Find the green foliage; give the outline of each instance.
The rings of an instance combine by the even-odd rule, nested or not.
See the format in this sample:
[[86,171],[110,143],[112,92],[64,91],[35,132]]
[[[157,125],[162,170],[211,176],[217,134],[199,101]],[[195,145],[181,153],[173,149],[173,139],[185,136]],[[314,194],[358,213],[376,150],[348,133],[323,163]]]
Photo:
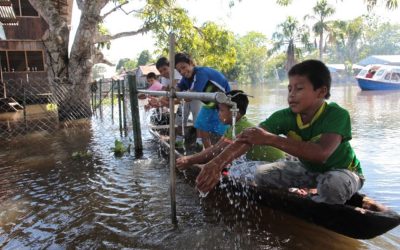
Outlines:
[[126,67],[123,65],[126,65],[124,64],[130,60],[129,58],[122,58],[124,59],[120,59],[117,64],[116,67],[116,71],[120,70],[122,67]]
[[[297,62],[297,58],[301,57],[303,52],[308,51],[312,48],[312,44],[309,41],[309,31],[308,27],[299,23],[294,17],[288,16],[285,21],[281,23],[277,26],[277,31],[272,35],[273,45],[273,49],[269,52],[273,53],[278,52],[284,47],[286,48],[287,59],[285,67],[287,70],[293,66]],[[304,48],[300,48],[301,45]]]
[[268,57],[268,49],[267,47],[269,42],[266,37],[266,36],[261,33],[255,32],[249,32],[244,36],[238,38],[236,43],[237,57],[237,61],[235,67],[240,72],[237,80],[241,83],[250,83],[255,84],[265,82],[266,65]]
[[[99,23],[98,26],[98,30],[101,35],[108,35],[110,34],[109,30],[105,27],[103,23]],[[111,47],[111,41],[105,41],[107,42],[103,42],[97,43],[97,48],[99,49],[103,49],[105,48],[110,49]]]
[[378,24],[376,29],[371,29],[368,27],[366,27],[365,38],[365,43],[361,49],[359,54],[366,55],[375,55],[396,54],[400,54],[400,24],[393,24],[386,22]]
[[123,66],[124,66],[124,67],[127,71],[135,69],[137,67],[138,63],[136,60],[131,60],[131,59],[127,61],[126,61]]
[[151,27],[154,36],[155,44],[159,49],[157,52],[164,55],[168,54],[169,44],[169,36],[170,32],[174,33],[176,42],[175,46],[175,50],[181,52],[186,52],[192,55],[192,56],[198,64],[213,67],[225,73],[229,71],[234,65],[236,58],[236,51],[234,45],[234,37],[233,33],[218,25],[212,22],[205,23],[200,27],[196,27],[193,21],[188,15],[187,11],[174,5],[174,1],[167,1],[160,3],[157,1],[149,1],[143,10],[139,17],[143,19],[147,26]]
[[49,111],[57,111],[58,107],[59,106],[55,103],[50,103],[46,104],[46,110]]
[[146,65],[148,62],[152,60],[150,52],[147,50],[145,50],[141,52],[138,58],[137,65],[138,66]]
[[123,143],[123,142],[116,139],[114,143],[114,147],[111,148],[111,149],[114,153],[115,156],[119,157],[123,156],[126,152],[130,152],[130,148],[131,146],[130,144],[127,148]]
[[[236,54],[235,41],[233,33],[218,25],[212,22],[206,22],[199,30],[200,36],[196,36],[195,42],[192,45],[191,53],[196,60],[198,64],[213,67],[225,73],[232,68],[236,61]],[[187,47],[190,47],[189,43]]]
[[353,20],[347,21],[336,20],[328,23],[329,29],[328,39],[328,43],[330,46],[328,49],[328,54],[327,61],[330,62],[335,63],[339,62],[343,63],[346,61],[350,63],[354,63],[360,59],[359,50],[359,46],[361,42],[363,35],[363,31],[365,31],[365,26],[361,17],[359,17]]
[[266,78],[270,81],[275,81],[284,79],[286,76],[285,67],[286,59],[286,55],[285,53],[281,53],[271,57],[270,57],[265,65],[265,72]]
[[72,153],[71,157],[75,160],[80,159],[91,158],[93,154],[90,150],[86,150],[88,151],[76,151]]

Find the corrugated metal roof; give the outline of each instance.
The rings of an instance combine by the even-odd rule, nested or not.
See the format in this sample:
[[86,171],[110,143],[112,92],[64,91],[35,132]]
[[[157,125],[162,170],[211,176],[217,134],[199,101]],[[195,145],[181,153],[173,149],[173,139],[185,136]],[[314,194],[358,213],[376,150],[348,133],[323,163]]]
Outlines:
[[18,22],[15,15],[14,11],[12,7],[12,3],[8,0],[0,0],[0,24],[3,25],[18,25]]
[[400,55],[372,55],[358,62],[357,64],[360,65],[364,66],[372,64],[383,64],[396,65],[400,65]]
[[159,75],[159,72],[156,67],[155,64],[151,64],[153,65],[149,65],[139,66],[139,68],[143,75],[146,75],[151,72],[156,73],[154,74]]

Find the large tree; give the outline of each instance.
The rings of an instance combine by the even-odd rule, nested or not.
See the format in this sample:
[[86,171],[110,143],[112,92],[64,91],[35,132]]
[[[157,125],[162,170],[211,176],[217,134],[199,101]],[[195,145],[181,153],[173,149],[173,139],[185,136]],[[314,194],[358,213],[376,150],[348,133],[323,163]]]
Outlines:
[[[68,54],[69,40],[70,32],[66,18],[60,15],[56,5],[56,1],[50,0],[29,0],[33,7],[35,8],[48,24],[49,28],[43,38],[46,51],[48,74],[49,81],[54,87],[53,91],[58,101],[59,117],[61,120],[87,117],[91,115],[90,106],[89,84],[93,66],[98,63],[110,64],[104,57],[97,45],[101,44],[105,44],[114,39],[139,34],[147,31],[151,29],[151,16],[143,21],[143,25],[139,29],[111,35],[105,34],[99,28],[104,20],[112,13],[119,10],[121,6],[129,1],[122,1],[98,0],[94,1],[82,0],[76,0],[77,5],[81,12],[79,24],[71,49],[70,54]],[[174,3],[173,1],[163,0],[147,0],[145,7],[152,6],[155,8],[161,9]],[[115,2],[116,7],[105,13],[101,13],[105,6],[111,2]],[[138,8],[137,13],[143,10]]]
[[296,55],[298,58],[301,54],[301,48],[296,46],[304,46],[308,51],[312,46],[309,42],[309,35],[308,28],[304,25],[301,26],[297,20],[294,17],[288,16],[285,21],[279,24],[277,28],[278,30],[272,35],[272,39],[274,43],[274,46],[271,52],[279,51],[282,47],[286,47],[287,60],[286,62],[285,69],[288,70],[297,62]]
[[256,84],[265,81],[265,77],[266,67],[268,56],[268,46],[269,42],[265,35],[257,32],[250,32],[245,35],[237,39],[237,66],[240,70],[239,81],[245,83],[249,83]]
[[313,8],[314,16],[312,15],[307,15],[303,18],[306,19],[312,19],[316,20],[316,24],[315,22],[312,27],[313,31],[319,38],[318,48],[319,50],[319,59],[322,60],[323,53],[324,47],[324,32],[328,30],[328,25],[326,19],[328,17],[334,14],[335,10],[333,7],[328,4],[327,0],[319,0]]

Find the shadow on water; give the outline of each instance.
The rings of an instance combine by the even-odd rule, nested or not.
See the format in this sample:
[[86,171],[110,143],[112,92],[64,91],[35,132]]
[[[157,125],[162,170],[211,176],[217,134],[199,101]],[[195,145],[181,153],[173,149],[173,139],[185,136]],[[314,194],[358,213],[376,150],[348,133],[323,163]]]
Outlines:
[[[179,174],[177,178],[177,209],[178,223],[177,228],[170,222],[169,174],[168,159],[162,156],[158,142],[154,141],[146,129],[146,124],[142,124],[144,147],[143,156],[137,157],[132,153],[128,153],[121,157],[115,157],[111,149],[115,139],[120,139],[126,144],[130,143],[129,137],[121,138],[118,127],[103,123],[94,118],[90,121],[84,121],[53,133],[38,132],[0,144],[0,249],[78,248],[89,249],[97,248],[170,249],[360,249],[370,248],[395,249],[400,246],[399,231],[394,231],[368,241],[361,241],[348,238],[282,213],[249,203],[239,194],[233,194],[222,191],[211,193],[206,198],[200,198],[192,183]],[[271,108],[275,109],[285,100],[284,91],[277,90],[268,96],[268,102],[261,101],[253,107],[266,116]],[[396,186],[397,177],[374,184],[368,191],[378,188],[385,194],[380,196],[378,192],[371,192],[382,201],[379,197],[390,197],[388,188],[380,188],[392,181]],[[387,170],[373,166],[374,170],[367,169],[377,162],[371,157],[367,157],[366,172],[370,179],[378,170],[385,174]],[[92,152],[87,157],[75,158],[71,157],[75,151]],[[357,143],[358,151],[364,152],[363,143]],[[392,199],[387,202],[398,206],[398,201]],[[361,135],[357,135],[357,140],[364,140]],[[360,129],[356,122],[356,131]],[[351,98],[359,98],[355,95]]]

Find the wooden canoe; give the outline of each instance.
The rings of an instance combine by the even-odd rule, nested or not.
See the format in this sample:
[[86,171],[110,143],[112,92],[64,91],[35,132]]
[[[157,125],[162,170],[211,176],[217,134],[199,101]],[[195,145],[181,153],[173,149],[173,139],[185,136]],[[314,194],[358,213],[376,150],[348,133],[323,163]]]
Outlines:
[[[332,205],[324,203],[318,203],[306,197],[286,191],[250,186],[230,179],[226,176],[221,184],[215,188],[224,192],[240,193],[247,192],[242,196],[258,203],[259,205],[282,211],[346,236],[357,239],[370,239],[383,234],[396,227],[400,224],[400,215],[394,211],[364,195],[359,193],[355,194],[352,198],[343,205]],[[151,126],[150,131],[156,138],[160,140],[162,146],[169,152],[168,133],[166,126]],[[200,170],[198,166],[193,166],[185,172],[185,177],[193,181],[196,177]],[[189,148],[189,152],[193,153],[194,151]],[[179,151],[175,152],[180,155]]]

